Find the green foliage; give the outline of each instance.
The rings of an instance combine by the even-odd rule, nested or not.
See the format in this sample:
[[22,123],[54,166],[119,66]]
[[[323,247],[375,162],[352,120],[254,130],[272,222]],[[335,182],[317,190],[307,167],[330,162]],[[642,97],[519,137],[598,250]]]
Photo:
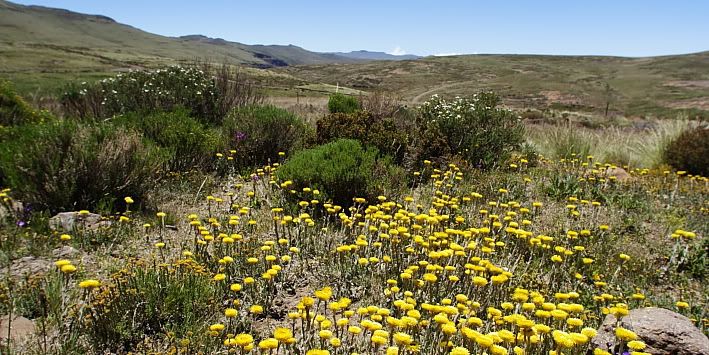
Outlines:
[[65,210],[91,209],[101,202],[111,202],[126,196],[141,198],[146,193],[157,171],[165,162],[165,154],[145,140],[138,132],[109,124],[93,124],[85,125],[68,121],[55,121],[14,127],[7,138],[0,144],[0,168],[7,183],[24,202],[55,212]]
[[[276,171],[279,179],[292,181],[297,188],[309,187],[320,190],[322,195],[319,199],[324,201],[329,200],[336,204],[344,206],[351,205],[353,197],[363,197],[371,201],[378,195],[393,190],[397,183],[403,180],[403,171],[392,164],[389,158],[378,158],[378,150],[373,147],[365,148],[357,140],[342,139],[297,153]],[[303,197],[308,200],[311,198]]]
[[367,111],[357,111],[352,113],[333,113],[325,116],[317,122],[317,140],[320,145],[341,138],[356,139],[365,145],[377,147],[382,153],[393,157],[398,164],[403,160],[408,144],[408,136],[403,129],[398,128],[393,118],[379,118]]
[[106,118],[130,112],[148,113],[170,111],[180,107],[188,109],[193,116],[208,124],[219,124],[232,107],[253,103],[260,102],[260,97],[243,75],[224,65],[217,69],[214,78],[209,71],[214,69],[207,65],[204,70],[196,68],[170,67],[153,71],[135,71],[102,80],[92,84],[85,83],[69,85],[61,98],[62,105],[67,115],[83,118]]
[[237,151],[234,155],[238,165],[242,167],[247,167],[265,164],[269,161],[277,161],[279,152],[291,153],[307,144],[312,134],[311,129],[297,116],[285,110],[272,106],[257,106],[253,105],[236,109],[225,119],[223,127],[224,139],[229,148]]
[[16,92],[10,82],[2,80],[0,80],[0,126],[10,126],[36,122],[49,118],[49,114],[44,111],[38,111],[29,106]]
[[132,265],[113,276],[113,283],[102,288],[101,292],[92,299],[82,320],[84,330],[95,349],[104,349],[116,352],[134,349],[138,343],[147,338],[165,336],[169,331],[177,339],[189,338],[193,335],[198,337],[206,331],[207,324],[219,306],[215,301],[216,285],[200,266],[194,260],[176,261],[173,265]]
[[575,175],[569,174],[553,174],[549,179],[549,183],[544,186],[544,190],[548,196],[561,200],[571,196],[577,196],[581,191],[578,179]]
[[680,170],[684,170],[692,174],[705,176],[709,176],[709,127],[705,126],[699,126],[689,129],[680,134],[677,138],[668,145],[664,153],[666,163]]
[[361,109],[361,105],[357,99],[357,98],[339,93],[331,94],[328,101],[328,109],[330,113],[346,113],[344,114],[352,113]]
[[485,169],[495,167],[507,160],[512,152],[519,147],[523,140],[524,128],[519,118],[511,111],[498,107],[500,100],[498,96],[493,93],[483,92],[468,98],[457,98],[450,101],[434,96],[420,106],[417,122],[420,128],[421,138],[415,141],[426,146],[418,152],[422,159],[438,157],[436,154],[450,154],[460,156],[472,165]]
[[169,168],[173,171],[186,171],[192,168],[198,168],[205,167],[212,161],[215,154],[224,148],[220,133],[216,130],[209,128],[190,116],[186,110],[177,110],[173,112],[163,112],[144,115],[137,113],[131,113],[115,118],[114,122],[119,125],[125,126],[140,132],[170,154]]

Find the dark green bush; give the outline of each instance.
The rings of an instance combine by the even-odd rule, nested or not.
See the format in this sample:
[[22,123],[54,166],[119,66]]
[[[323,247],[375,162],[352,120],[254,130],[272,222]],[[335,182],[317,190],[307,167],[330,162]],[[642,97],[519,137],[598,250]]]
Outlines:
[[493,93],[483,92],[468,98],[457,98],[453,100],[445,100],[436,95],[420,106],[416,124],[419,126],[420,137],[414,141],[424,146],[416,150],[420,160],[441,157],[436,154],[450,154],[459,156],[474,166],[485,169],[492,168],[507,160],[512,152],[518,148],[523,141],[524,127],[521,121],[512,111],[499,107],[500,101],[499,97]]
[[358,100],[354,97],[338,93],[330,95],[328,102],[328,109],[330,113],[352,113],[361,109],[361,105]]
[[[373,147],[365,148],[357,140],[341,139],[330,143],[298,152],[277,170],[277,175],[282,181],[292,180],[297,191],[305,187],[320,190],[321,195],[319,199],[323,201],[331,200],[335,204],[346,206],[351,205],[354,197],[363,197],[371,201],[379,195],[389,193],[396,190],[397,185],[404,181],[403,170],[395,166],[388,157],[380,158],[378,150]],[[307,196],[295,196],[308,200],[312,199],[312,195]]]
[[9,131],[9,135],[0,145],[0,169],[5,177],[5,181],[18,195],[20,199],[37,207],[55,212],[67,210],[91,209],[100,204],[109,204],[127,195],[139,199],[145,194],[158,170],[164,164],[165,154],[145,140],[138,132],[108,124],[87,125],[66,121],[52,121],[38,124],[18,126]]
[[225,120],[223,127],[224,139],[229,149],[236,150],[234,156],[238,165],[242,167],[250,167],[268,163],[268,161],[277,161],[279,152],[290,153],[306,145],[312,135],[311,129],[297,116],[285,110],[272,106],[247,106],[233,110]]
[[709,127],[705,126],[699,126],[692,129],[686,130],[668,145],[664,153],[665,162],[670,165],[679,170],[684,170],[692,174],[704,176],[709,176]]
[[384,154],[392,156],[398,164],[403,160],[408,144],[408,136],[403,129],[397,126],[394,120],[390,118],[379,118],[367,111],[358,111],[353,113],[335,113],[327,115],[317,121],[317,140],[319,144],[324,144],[337,139],[342,138],[355,139],[368,146],[375,146]]
[[255,90],[253,85],[238,71],[224,65],[220,68],[206,67],[202,69],[191,67],[170,67],[153,71],[136,71],[118,75],[92,84],[74,84],[67,87],[61,99],[62,106],[68,116],[83,118],[107,118],[120,114],[131,112],[149,113],[170,111],[181,107],[189,110],[194,117],[207,124],[219,124],[229,111],[234,107],[261,102],[261,97]]
[[49,117],[49,114],[45,111],[38,111],[29,106],[16,92],[10,82],[2,80],[0,80],[0,126],[10,126],[41,121]]
[[125,126],[140,132],[159,146],[169,152],[170,156],[169,167],[172,171],[186,171],[192,168],[199,168],[206,167],[213,159],[216,153],[224,149],[221,134],[215,129],[206,127],[198,121],[190,116],[186,110],[178,110],[171,112],[166,112],[143,115],[138,113],[132,113],[117,117],[113,120],[117,125]]

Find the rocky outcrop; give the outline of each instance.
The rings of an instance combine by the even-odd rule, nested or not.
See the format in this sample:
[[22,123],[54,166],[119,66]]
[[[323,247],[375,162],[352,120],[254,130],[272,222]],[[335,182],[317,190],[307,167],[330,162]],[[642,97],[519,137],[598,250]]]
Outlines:
[[[636,333],[647,346],[645,352],[655,355],[709,355],[709,340],[687,317],[666,309],[650,307],[631,310],[629,314],[621,319],[620,326]],[[617,320],[613,315],[608,315],[599,329],[597,336],[592,339],[591,343],[594,347],[609,350],[615,345],[614,331]]]

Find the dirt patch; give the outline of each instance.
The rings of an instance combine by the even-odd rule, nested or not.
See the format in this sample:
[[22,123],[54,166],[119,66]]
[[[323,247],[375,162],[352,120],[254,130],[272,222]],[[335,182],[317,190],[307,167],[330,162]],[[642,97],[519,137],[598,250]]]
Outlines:
[[692,99],[679,100],[671,102],[666,102],[662,105],[670,108],[683,109],[692,109],[709,110],[709,98],[696,98]]
[[563,93],[559,91],[540,91],[539,94],[543,96],[548,103],[556,103],[572,105],[579,104],[580,102],[579,98],[573,95]]
[[392,69],[389,73],[391,74],[400,75],[406,75],[412,73],[408,71],[401,68],[397,68],[393,70]]
[[709,80],[682,80],[678,81],[670,81],[665,83],[664,86],[674,87],[687,88],[709,88]]

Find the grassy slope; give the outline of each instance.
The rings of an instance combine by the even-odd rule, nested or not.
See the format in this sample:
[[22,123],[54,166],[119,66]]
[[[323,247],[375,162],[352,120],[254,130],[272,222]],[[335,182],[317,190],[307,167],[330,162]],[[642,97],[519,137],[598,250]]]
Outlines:
[[18,5],[0,0],[0,74],[18,82],[19,89],[24,92],[32,91],[41,85],[45,88],[58,86],[67,79],[80,79],[104,76],[111,72],[139,67],[151,67],[188,61],[200,58],[257,66],[269,66],[269,56],[292,64],[325,63],[339,60],[352,61],[349,59],[311,52],[295,46],[252,46],[234,42],[164,37],[146,32],[114,21],[106,17],[79,14],[64,10]]
[[695,54],[646,58],[599,57],[585,56],[482,55],[472,55],[448,57],[431,57],[415,61],[391,62],[373,62],[358,64],[316,65],[292,67],[277,69],[309,81],[337,84],[364,90],[381,89],[397,92],[402,98],[418,103],[433,94],[450,95],[464,95],[485,89],[499,91],[510,104],[517,107],[571,107],[577,110],[599,111],[605,109],[606,97],[611,93],[611,110],[620,111],[631,115],[644,114],[666,115],[677,114],[670,108],[697,109],[709,110],[709,52]]

